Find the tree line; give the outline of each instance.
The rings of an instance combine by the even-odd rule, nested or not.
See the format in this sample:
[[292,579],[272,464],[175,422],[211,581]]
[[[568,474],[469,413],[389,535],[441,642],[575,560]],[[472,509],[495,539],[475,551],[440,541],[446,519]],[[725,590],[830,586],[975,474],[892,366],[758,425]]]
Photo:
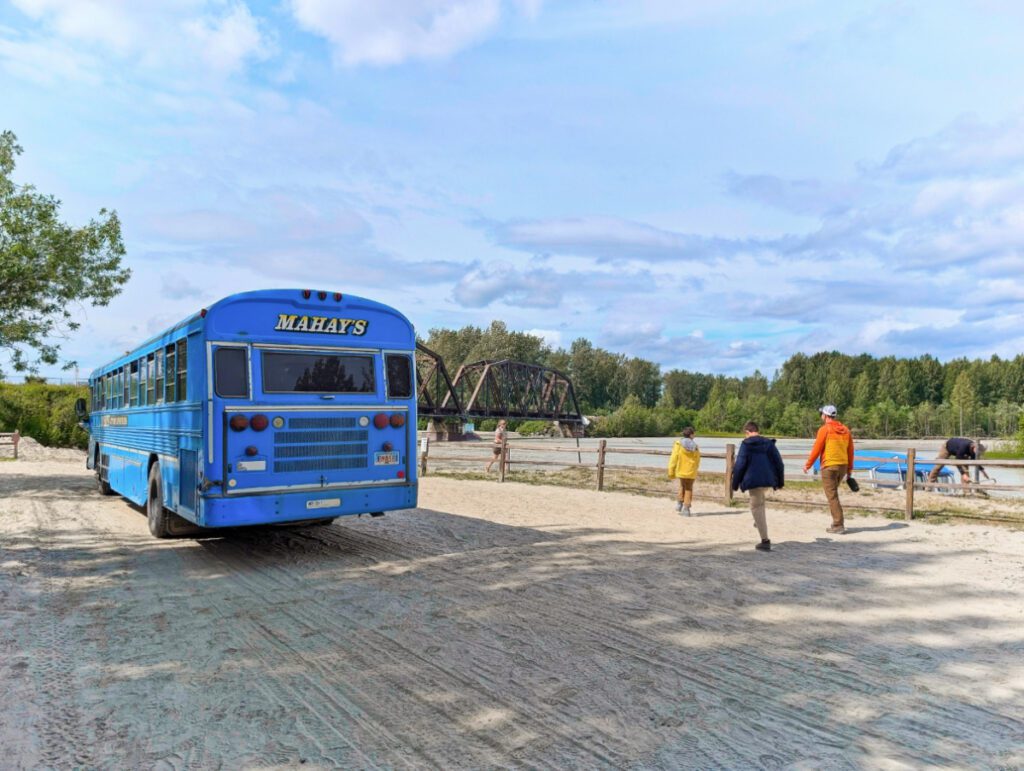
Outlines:
[[944,363],[927,354],[915,358],[875,357],[868,354],[850,355],[835,351],[792,355],[769,377],[760,372],[738,377],[673,369],[663,373],[658,363],[599,348],[585,338],[577,338],[568,348],[548,346],[539,336],[509,330],[503,322],[493,321],[488,328],[469,326],[458,329],[431,329],[423,342],[441,356],[453,377],[460,365],[482,360],[511,359],[558,369],[571,379],[583,413],[598,417],[593,433],[612,436],[669,435],[690,424],[703,432],[738,432],[747,420],[756,419],[765,431],[780,435],[805,436],[813,434],[819,424],[818,407],[835,403],[842,419],[860,436],[877,438],[967,435],[1008,436],[1019,431],[1024,393],[1024,354],[1011,359],[969,360],[961,357]]

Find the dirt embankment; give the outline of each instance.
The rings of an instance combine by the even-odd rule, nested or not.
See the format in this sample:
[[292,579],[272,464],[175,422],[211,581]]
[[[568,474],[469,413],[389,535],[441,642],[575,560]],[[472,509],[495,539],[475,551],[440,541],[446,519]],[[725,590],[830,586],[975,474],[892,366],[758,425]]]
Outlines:
[[676,517],[670,500],[518,484],[426,478],[418,509],[299,530],[252,530],[203,539],[162,542],[150,539],[142,513],[118,498],[100,498],[81,463],[49,462],[0,463],[0,740],[6,766],[18,768],[427,767],[858,768],[1024,766],[1024,533],[971,525],[953,527],[857,517],[846,537],[827,536],[824,513],[770,508],[771,554],[757,553],[749,513],[699,500],[694,518]]

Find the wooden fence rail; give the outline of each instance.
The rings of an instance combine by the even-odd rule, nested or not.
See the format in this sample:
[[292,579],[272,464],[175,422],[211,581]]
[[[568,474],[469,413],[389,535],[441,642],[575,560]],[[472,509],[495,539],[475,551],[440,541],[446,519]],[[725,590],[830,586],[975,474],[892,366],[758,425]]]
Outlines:
[[16,461],[18,458],[18,446],[20,439],[20,433],[16,429],[13,433],[0,433],[0,447],[11,447],[13,452],[13,457]]
[[[507,437],[500,446],[498,482],[504,482],[514,466],[553,466],[561,468],[583,468],[596,470],[596,490],[605,490],[605,470],[616,470],[665,472],[666,466],[643,465],[609,462],[609,456],[622,455],[670,456],[672,451],[661,449],[612,446],[604,439],[599,440],[597,447],[552,447],[530,442],[509,442]],[[915,448],[908,448],[906,460],[885,456],[859,456],[857,460],[884,463],[895,463],[902,467],[901,479],[888,484],[884,481],[859,477],[861,482],[878,486],[902,486],[905,491],[904,518],[911,521],[914,514],[914,491],[921,490],[960,488],[966,491],[981,490],[1024,492],[1024,485],[988,484],[981,486],[963,485],[959,483],[918,481],[915,474],[940,466],[958,466],[998,468],[1024,468],[1024,460],[960,460],[955,458],[941,459],[917,459]],[[702,452],[702,459],[725,460],[722,500],[727,504],[733,500],[731,480],[736,454],[736,444],[726,444],[725,453]],[[486,463],[493,451],[493,444],[480,444],[478,452],[472,450],[466,454],[446,454],[435,456],[435,460]],[[429,473],[432,443],[426,438],[420,441],[420,474],[425,476]],[[528,454],[532,452],[577,454],[577,462],[520,457],[520,453]],[[782,454],[783,459],[806,460],[806,454],[790,454]],[[900,510],[892,507],[868,507],[883,511]],[[582,455],[596,456],[595,460],[583,462]],[[460,444],[459,449],[470,450],[469,446]]]

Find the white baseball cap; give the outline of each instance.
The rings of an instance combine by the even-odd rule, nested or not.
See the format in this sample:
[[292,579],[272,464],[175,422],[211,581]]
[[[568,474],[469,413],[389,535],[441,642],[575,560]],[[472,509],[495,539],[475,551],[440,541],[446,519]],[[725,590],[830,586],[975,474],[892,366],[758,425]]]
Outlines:
[[826,405],[821,407],[819,411],[820,413],[829,417],[836,417],[837,413],[837,408],[833,405]]

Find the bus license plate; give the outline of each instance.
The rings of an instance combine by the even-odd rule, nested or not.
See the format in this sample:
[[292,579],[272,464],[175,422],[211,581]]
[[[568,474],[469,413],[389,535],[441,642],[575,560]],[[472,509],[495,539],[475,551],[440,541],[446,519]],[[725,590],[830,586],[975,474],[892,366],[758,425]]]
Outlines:
[[341,505],[341,498],[328,498],[326,499],[308,500],[306,503],[306,509],[320,509],[337,507]]
[[377,452],[374,456],[374,465],[380,466],[381,465],[395,465],[399,463],[399,454],[396,452]]

